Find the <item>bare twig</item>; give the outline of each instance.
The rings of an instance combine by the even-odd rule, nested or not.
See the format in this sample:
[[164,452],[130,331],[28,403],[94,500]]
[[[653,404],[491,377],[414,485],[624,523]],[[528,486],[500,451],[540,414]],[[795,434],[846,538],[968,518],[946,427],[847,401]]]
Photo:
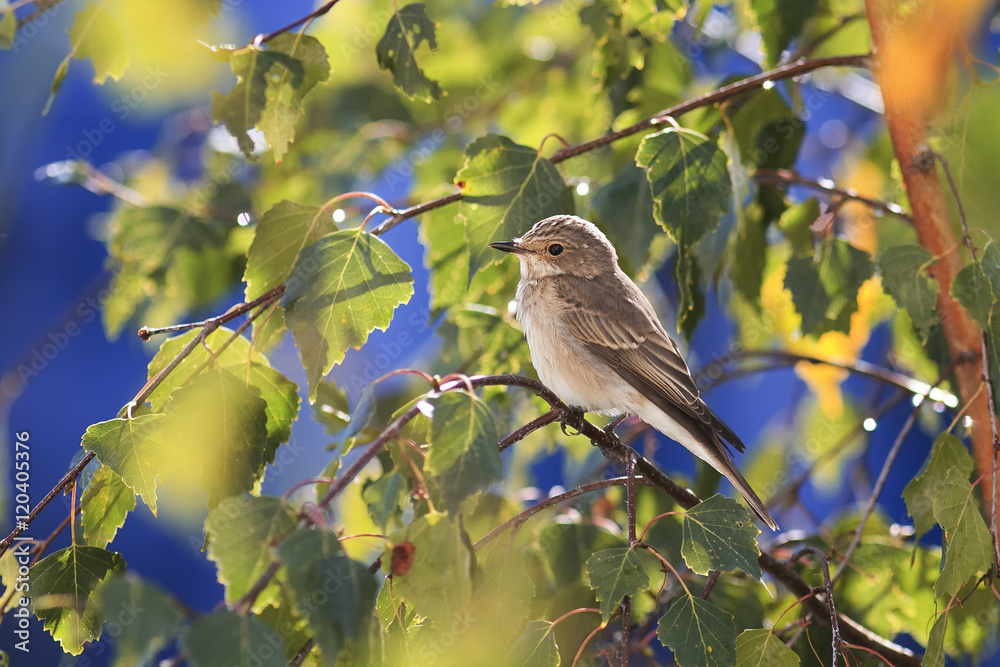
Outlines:
[[521,427],[511,433],[500,441],[498,447],[501,452],[513,444],[521,440],[529,434],[558,419],[558,414],[555,410],[551,410],[543,414]]
[[877,200],[862,196],[853,189],[836,186],[833,182],[826,179],[821,180],[811,179],[785,169],[766,169],[762,168],[755,171],[754,178],[758,183],[776,185],[786,184],[802,186],[832,194],[844,199],[849,199],[857,201],[875,210],[893,215],[912,224],[912,219],[903,208],[894,203]]
[[315,646],[315,640],[311,637],[302,647],[289,663],[289,667],[300,667],[306,658]]
[[257,35],[253,41],[255,45],[259,46],[273,39],[279,35],[294,29],[307,22],[326,14],[340,0],[330,0],[309,14],[271,33]]
[[833,586],[830,574],[828,561],[825,555],[818,548],[811,546],[806,546],[794,555],[790,561],[795,562],[802,558],[806,553],[810,553],[820,558],[824,580],[825,595],[829,610],[830,625],[832,632],[832,667],[836,667],[838,656],[841,652],[842,640],[837,612],[834,605]]

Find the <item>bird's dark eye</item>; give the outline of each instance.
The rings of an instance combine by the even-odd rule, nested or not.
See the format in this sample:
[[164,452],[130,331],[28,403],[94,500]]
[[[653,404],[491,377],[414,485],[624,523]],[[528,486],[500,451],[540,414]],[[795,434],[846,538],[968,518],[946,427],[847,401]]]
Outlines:
[[561,254],[564,250],[563,246],[557,243],[549,245],[548,250],[549,254],[553,256],[557,256]]

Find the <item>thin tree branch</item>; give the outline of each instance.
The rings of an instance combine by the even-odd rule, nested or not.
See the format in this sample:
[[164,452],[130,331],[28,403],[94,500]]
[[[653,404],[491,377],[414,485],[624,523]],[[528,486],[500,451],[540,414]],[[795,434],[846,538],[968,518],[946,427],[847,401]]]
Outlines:
[[893,215],[911,224],[912,220],[902,207],[894,203],[872,199],[861,195],[852,189],[840,187],[828,179],[818,180],[804,177],[792,171],[784,169],[769,169],[761,168],[755,172],[753,178],[759,183],[773,185],[798,185],[825,192],[842,198],[858,201],[875,210]]
[[830,575],[828,560],[823,552],[813,546],[806,546],[792,557],[791,562],[798,562],[805,554],[810,553],[818,557],[821,563],[824,581],[825,595],[829,610],[829,617],[832,634],[832,667],[836,667],[838,655],[840,654],[843,641],[841,637],[837,613],[834,602],[833,589],[833,582]]
[[537,430],[554,421],[558,418],[558,414],[555,410],[551,410],[543,414],[521,427],[511,433],[500,441],[498,447],[501,452],[513,444],[521,440],[529,434]]
[[259,34],[252,42],[258,46],[267,42],[273,39],[279,35],[294,29],[305,23],[328,13],[339,0],[331,0],[309,14],[269,34]]
[[[673,106],[631,126],[587,142],[559,150],[548,159],[554,164],[607,145],[626,137],[667,122],[667,118],[673,118],[698,108],[711,105],[761,87],[766,83],[801,75],[821,68],[838,66],[845,67],[867,67],[869,54],[854,54],[793,62],[742,80]],[[458,192],[404,209],[380,224],[372,233],[380,234],[417,215],[461,200],[463,196]]]

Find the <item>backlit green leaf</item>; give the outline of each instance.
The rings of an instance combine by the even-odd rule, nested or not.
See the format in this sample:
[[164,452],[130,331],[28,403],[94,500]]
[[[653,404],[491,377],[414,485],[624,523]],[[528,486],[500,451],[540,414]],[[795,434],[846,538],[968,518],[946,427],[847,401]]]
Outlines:
[[232,374],[221,369],[209,368],[188,384],[174,391],[168,404],[161,434],[163,445],[170,453],[164,456],[163,465],[172,465],[171,474],[189,476],[200,467],[202,484],[209,492],[209,506],[213,507],[226,496],[243,494],[253,489],[263,472],[267,444],[267,405],[259,390]]
[[792,41],[799,37],[806,23],[816,11],[819,0],[751,0],[750,4],[763,37],[766,67],[772,67],[780,61],[782,53]]
[[520,667],[558,667],[561,663],[559,652],[554,633],[555,627],[551,621],[543,620],[533,620],[528,623],[525,629],[515,642],[505,664]]
[[921,662],[921,667],[945,667],[945,658],[944,641],[948,623],[948,613],[942,613],[935,621],[930,633],[925,652]]
[[277,557],[282,564],[297,608],[306,618],[327,664],[336,664],[339,653],[346,647],[355,646],[354,656],[359,664],[366,664],[364,639],[371,619],[376,597],[376,580],[367,566],[351,559],[337,546],[336,535],[318,530],[301,530],[277,547]]
[[802,317],[801,331],[805,334],[820,334],[832,330],[847,332],[850,326],[850,316],[858,309],[857,294],[860,286],[872,276],[873,264],[868,254],[837,238],[826,238],[819,244],[818,259],[811,257],[793,257],[789,259],[783,285],[792,293],[793,302]]
[[173,638],[180,626],[182,616],[176,605],[155,585],[130,576],[114,576],[98,592],[101,610],[109,624],[109,634],[113,634],[114,659],[111,667],[133,667],[152,664],[156,655]]
[[379,238],[361,230],[351,230],[328,234],[302,251],[290,274],[282,303],[307,373],[310,400],[314,401],[319,380],[343,359],[348,348],[362,346],[372,330],[388,328],[395,307],[408,301],[413,292],[413,279],[409,267]]
[[934,262],[933,255],[923,247],[914,245],[888,247],[879,257],[878,262],[883,287],[899,306],[905,309],[921,337],[926,340],[932,325],[937,321],[936,308],[937,295],[940,288],[937,282],[928,276],[927,270]]
[[732,188],[727,166],[727,156],[717,143],[696,131],[670,126],[661,131],[644,137],[636,155],[636,164],[646,169],[654,203],[654,217],[679,245],[692,245],[718,225],[721,218],[729,209],[732,199]]
[[[441,515],[427,514],[390,535],[389,545],[409,542],[413,548],[412,564],[404,575],[393,575],[393,588],[416,612],[429,618],[435,626],[443,629],[448,628],[455,619],[463,617],[472,601],[473,582],[472,577],[473,554],[467,537],[458,522]],[[392,556],[388,550],[382,557],[383,570],[389,571]]]
[[244,616],[232,611],[224,610],[198,619],[186,629],[181,638],[181,645],[192,667],[218,667],[222,665],[254,665],[258,667],[286,667],[285,648],[281,635],[255,616]]
[[973,494],[967,473],[957,468],[950,468],[933,501],[934,514],[944,533],[945,539],[945,551],[944,564],[934,591],[940,596],[953,595],[972,578],[988,570],[992,562],[992,539]]
[[619,547],[598,552],[589,558],[586,564],[590,586],[594,591],[599,602],[603,622],[607,623],[624,596],[632,596],[649,587],[649,578],[635,550],[623,547]]
[[271,496],[256,497],[239,496],[224,499],[210,511],[205,526],[209,537],[208,558],[216,562],[219,572],[219,582],[225,586],[225,598],[230,604],[242,598],[272,563],[271,549],[278,540],[295,530],[296,522],[294,509],[279,499]]
[[744,507],[735,500],[716,494],[686,512],[683,524],[683,540],[681,552],[689,568],[696,573],[705,575],[714,570],[728,572],[738,568],[756,579],[761,579],[761,571],[757,559],[760,554],[756,539],[760,532]]
[[128,515],[136,507],[135,492],[125,484],[124,480],[108,466],[102,465],[94,473],[89,484],[81,496],[82,523],[84,530],[84,538],[87,544],[94,547],[103,548],[112,541]]
[[84,449],[94,452],[100,462],[121,476],[125,484],[141,497],[155,514],[157,509],[156,486],[159,473],[159,452],[163,445],[162,436],[163,414],[148,414],[129,419],[115,419],[91,425],[83,436],[81,444]]
[[120,25],[104,8],[107,2],[99,4],[88,3],[75,17],[73,23],[68,32],[72,46],[70,55],[80,59],[85,58],[91,59],[94,69],[93,83],[101,85],[109,78],[119,82],[129,65],[128,49],[125,35]]
[[672,651],[677,662],[681,667],[693,667],[728,666],[736,663],[736,629],[731,615],[709,602],[693,596],[685,592],[670,607],[658,622],[657,638]]
[[17,18],[14,11],[2,11],[0,14],[0,50],[7,50],[12,48],[16,39],[17,25]]
[[436,488],[445,508],[451,513],[455,513],[465,498],[503,479],[503,468],[497,446],[498,438],[495,422],[488,406],[475,395],[462,391],[447,392],[434,400],[430,451],[424,463],[424,470],[430,474],[429,484]]
[[414,3],[395,10],[382,37],[376,47],[377,62],[381,68],[392,72],[394,83],[411,99],[420,99],[426,102],[439,99],[442,93],[440,85],[427,77],[416,62],[415,53],[423,41],[427,42],[431,50],[436,50],[435,24],[427,17],[424,3]]
[[955,468],[968,477],[974,467],[974,461],[961,441],[956,437],[947,433],[943,433],[935,439],[931,450],[920,471],[907,485],[902,492],[902,496],[906,503],[908,512],[914,519],[914,525],[918,539],[935,525],[933,506],[934,500],[939,493],[950,469]]
[[487,246],[491,242],[512,239],[528,231],[537,222],[552,215],[573,213],[573,196],[556,167],[533,148],[516,144],[506,137],[488,134],[470,143],[465,150],[465,163],[455,177],[455,182],[462,189],[463,198],[459,205],[458,218],[464,225],[470,256],[469,275],[474,275],[480,268],[502,261],[505,255]]
[[44,626],[61,645],[63,650],[73,655],[81,654],[85,643],[99,637],[104,618],[98,606],[96,592],[100,584],[114,573],[125,571],[125,562],[121,555],[95,547],[74,545],[53,553],[36,563],[31,569],[31,596],[33,609],[37,617],[44,622]]
[[222,122],[237,140],[240,148],[247,157],[253,156],[254,144],[247,132],[255,126],[263,131],[268,142],[274,151],[276,163],[280,161],[293,137],[295,120],[301,112],[302,98],[318,84],[326,80],[330,71],[326,53],[322,45],[316,38],[301,34],[282,33],[268,42],[266,48],[253,45],[236,50],[218,49],[229,54],[231,71],[237,75],[237,84],[226,96],[212,93],[212,114],[216,122]]
[[797,667],[800,663],[800,659],[772,630],[764,629],[748,629],[738,636],[736,642],[736,667]]
[[[338,230],[330,213],[319,207],[304,205],[288,201],[281,201],[264,213],[256,228],[253,241],[248,252],[246,269],[244,275],[246,301],[251,301],[284,283],[288,277],[301,250],[325,235]],[[283,328],[284,313],[279,307],[264,324],[255,323],[255,334],[258,344],[267,343],[272,335]]]

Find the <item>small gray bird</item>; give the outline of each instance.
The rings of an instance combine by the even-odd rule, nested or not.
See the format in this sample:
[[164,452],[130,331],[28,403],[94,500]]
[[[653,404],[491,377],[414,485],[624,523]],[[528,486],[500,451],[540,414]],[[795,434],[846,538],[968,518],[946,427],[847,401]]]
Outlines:
[[746,448],[736,434],[706,405],[677,346],[661,325],[648,299],[619,267],[615,248],[594,224],[572,215],[557,215],[538,222],[522,238],[489,244],[495,249],[516,254],[520,262],[521,278],[517,288],[516,316],[524,330],[533,363],[541,381],[570,406],[606,414],[634,414],[705,461],[729,479],[760,519],[774,531],[779,528],[767,509],[732,462],[726,448],[730,445],[741,453]]

